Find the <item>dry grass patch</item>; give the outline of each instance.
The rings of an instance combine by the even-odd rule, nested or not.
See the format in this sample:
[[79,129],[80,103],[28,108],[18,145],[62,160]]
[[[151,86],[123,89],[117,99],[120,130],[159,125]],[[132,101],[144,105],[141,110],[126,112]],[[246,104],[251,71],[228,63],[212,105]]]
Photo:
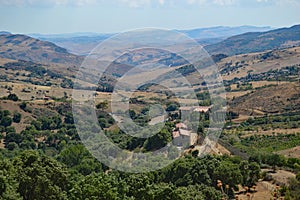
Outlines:
[[277,152],[277,153],[286,156],[284,157],[292,158],[296,158],[300,159],[300,146],[298,146],[296,147],[284,150]]

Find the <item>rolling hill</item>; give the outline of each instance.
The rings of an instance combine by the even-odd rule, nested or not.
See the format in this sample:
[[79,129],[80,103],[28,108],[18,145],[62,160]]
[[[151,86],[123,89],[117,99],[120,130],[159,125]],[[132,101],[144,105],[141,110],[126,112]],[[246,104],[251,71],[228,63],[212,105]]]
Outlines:
[[254,111],[260,111],[264,113],[279,113],[295,111],[300,111],[300,100],[299,95],[300,91],[299,84],[295,83],[287,83],[289,84],[276,85],[269,87],[264,88],[234,99],[230,106],[234,111],[239,113],[248,114]]
[[69,66],[77,66],[81,64],[82,58],[78,56],[71,54],[67,50],[49,42],[43,41],[24,35],[6,34],[2,34],[0,37],[0,57],[5,58],[16,60],[20,60],[31,61],[36,63],[49,64],[61,65],[61,64]]
[[224,53],[230,55],[234,55],[248,53],[259,52],[268,50],[285,48],[289,47],[298,46],[300,45],[300,25],[296,25],[289,28],[282,28],[265,32],[254,32],[246,33],[239,35],[231,37],[223,41],[216,44],[209,45],[205,47],[208,52],[212,54]]

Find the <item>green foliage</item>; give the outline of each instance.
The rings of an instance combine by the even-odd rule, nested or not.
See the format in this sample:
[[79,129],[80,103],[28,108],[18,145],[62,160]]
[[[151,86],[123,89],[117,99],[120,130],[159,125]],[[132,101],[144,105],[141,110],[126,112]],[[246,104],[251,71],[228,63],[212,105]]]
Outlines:
[[226,161],[222,161],[219,166],[215,169],[214,174],[214,179],[216,184],[217,180],[222,180],[223,183],[230,186],[231,187],[237,186],[238,184],[242,182],[242,177],[243,179],[240,169],[239,171],[239,166],[230,162]]
[[32,124],[38,130],[54,130],[60,128],[61,128],[62,124],[62,120],[60,116],[56,115],[57,116],[47,117],[42,117],[37,119],[36,121],[32,121],[31,125]]
[[92,157],[88,150],[82,145],[72,145],[62,150],[58,157],[58,160],[66,165],[67,167],[76,169],[76,170],[84,175],[87,175],[92,173],[93,172],[101,172],[102,170],[102,164],[100,163]]
[[72,80],[71,79],[67,79],[65,77],[60,85],[62,88],[73,88],[74,84]]
[[16,180],[16,176],[17,176],[15,167],[13,165],[11,161],[6,159],[1,159],[0,162],[0,200],[20,200],[22,199],[21,195],[17,192],[18,183]]
[[[224,184],[228,184],[233,187],[238,184],[252,186],[259,178],[260,166],[254,160],[249,162],[233,157],[208,156],[201,158],[197,157],[197,150],[190,156],[181,157],[172,164],[158,171],[141,174],[133,174],[117,172],[105,166],[95,159],[81,143],[75,127],[70,105],[67,101],[55,108],[57,112],[39,111],[33,110],[33,114],[37,117],[26,129],[18,133],[10,126],[2,127],[4,140],[6,149],[0,150],[0,200],[29,199],[94,199],[147,200],[176,199],[180,200],[199,199],[219,200],[224,196],[216,184],[219,178]],[[172,140],[172,131],[175,123],[167,122],[162,130],[152,137],[145,139],[131,136],[111,126],[115,123],[113,119],[108,113],[104,112],[105,108],[101,105],[97,111],[97,116],[101,126],[110,128],[105,130],[105,134],[117,145],[122,148],[137,152],[152,151],[165,146]],[[145,106],[140,113],[132,110],[128,113],[134,121],[145,125],[149,120],[149,106]],[[201,134],[205,135],[205,129],[210,116],[200,112],[201,124],[188,124]],[[0,111],[0,121],[6,117],[11,118],[17,122],[16,118],[21,117],[16,112],[13,116],[7,111]],[[169,110],[174,110],[177,103],[167,102],[165,106],[169,106]],[[208,100],[209,94],[200,94],[200,98]],[[262,157],[257,162],[267,162],[268,158]],[[25,103],[21,103],[22,109],[26,109],[29,106]],[[288,165],[294,165],[296,161],[289,159]],[[149,131],[155,131],[159,128],[155,126]],[[167,155],[175,158],[178,156],[175,152],[174,155]],[[139,99],[132,99],[140,103]],[[165,162],[163,157],[160,162]],[[142,131],[142,135],[147,133]],[[35,149],[30,151],[25,149]],[[151,166],[151,162],[146,164]]]
[[160,132],[149,138],[148,137],[144,144],[144,148],[148,151],[152,151],[160,149],[168,144],[172,140],[172,136],[170,132],[170,131],[164,128]]
[[18,96],[15,94],[9,94],[7,98],[8,100],[17,101],[19,100]]
[[23,101],[19,106],[22,110],[25,110],[27,105],[27,103]]
[[96,173],[98,174],[93,173],[93,174],[87,176],[75,183],[74,187],[70,190],[70,200],[74,199],[75,200],[79,199],[102,200],[110,200],[117,199],[121,200],[126,199],[125,197],[126,191],[126,187],[123,181],[119,181],[114,175],[108,175],[101,173]]
[[300,134],[280,134],[276,135],[272,135],[266,136],[267,135],[257,136],[253,136],[241,139],[241,145],[242,145],[247,148],[249,152],[253,152],[255,148],[256,149],[260,149],[260,151],[271,153],[271,152],[283,150],[285,149],[292,148],[296,146],[300,143]]
[[104,102],[101,102],[98,104],[96,106],[97,109],[104,110],[108,108],[108,102],[106,101],[102,101]]
[[[12,122],[12,120],[10,116],[10,112],[7,110],[0,110],[0,127],[5,127],[3,128],[4,130],[8,128],[7,127],[11,126]],[[3,132],[2,130],[1,132]]]
[[240,164],[239,168],[242,176],[242,184],[245,186],[251,187],[259,180],[260,174],[260,165],[255,162],[242,161]]
[[[101,128],[107,128],[111,126],[115,123],[115,121],[112,116],[107,113],[103,111],[99,111],[97,112],[98,116],[98,121]],[[103,105],[102,104],[101,108],[102,109],[106,109],[104,108],[106,106]],[[103,106],[104,106],[103,108],[102,106]]]
[[12,121],[11,117],[7,116],[4,116],[1,120],[0,125],[6,127],[10,126],[12,123]]
[[293,178],[289,180],[288,196],[288,197],[293,200],[295,199],[296,200],[300,199],[300,181],[298,179],[294,178]]
[[173,104],[168,105],[168,108],[167,106],[166,111],[170,112],[174,111],[178,109],[178,105],[173,103]]
[[16,112],[14,112],[13,118],[13,122],[18,123],[20,123],[22,115],[20,113]]
[[15,199],[34,200],[39,199],[43,200],[54,199],[67,199],[66,193],[65,189],[67,184],[67,172],[63,166],[59,163],[53,159],[46,157],[38,155],[38,153],[33,151],[25,151],[11,161],[5,160],[0,162],[0,180],[4,180],[0,184],[0,199]]

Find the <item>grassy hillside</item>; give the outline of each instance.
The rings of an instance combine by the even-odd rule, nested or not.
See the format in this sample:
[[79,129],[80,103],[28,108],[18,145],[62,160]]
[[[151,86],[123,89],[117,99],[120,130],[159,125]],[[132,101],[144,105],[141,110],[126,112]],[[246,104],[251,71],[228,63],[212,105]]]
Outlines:
[[277,85],[257,90],[253,92],[237,98],[235,98],[231,105],[232,109],[240,113],[249,113],[249,114],[255,110],[261,111],[264,113],[272,113],[289,112],[293,111],[300,110],[300,84],[292,83]]

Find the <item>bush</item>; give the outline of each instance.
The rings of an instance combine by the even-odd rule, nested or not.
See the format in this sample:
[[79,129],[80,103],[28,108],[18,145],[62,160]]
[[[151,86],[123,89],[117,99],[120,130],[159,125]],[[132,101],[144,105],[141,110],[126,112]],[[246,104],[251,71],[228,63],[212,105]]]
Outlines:
[[15,142],[11,142],[7,144],[6,148],[11,151],[14,150],[18,148],[18,146]]
[[27,105],[27,103],[26,102],[22,102],[19,106],[22,110],[25,110]]
[[12,119],[8,116],[6,116],[2,118],[0,125],[5,126],[3,127],[7,127],[11,125],[12,123]]
[[17,101],[19,100],[18,96],[15,94],[9,94],[7,98],[8,100]]
[[178,106],[175,104],[171,104],[167,107],[166,111],[170,112],[174,111],[178,109]]
[[13,122],[18,123],[20,123],[22,115],[20,113],[16,112],[15,112],[13,116]]

